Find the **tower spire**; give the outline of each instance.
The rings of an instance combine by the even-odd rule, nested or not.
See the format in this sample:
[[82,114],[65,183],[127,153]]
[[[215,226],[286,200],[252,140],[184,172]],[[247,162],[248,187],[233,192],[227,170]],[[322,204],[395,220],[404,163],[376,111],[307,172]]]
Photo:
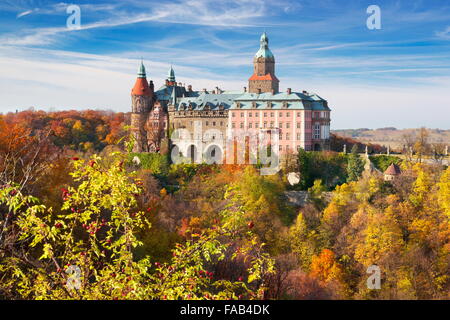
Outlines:
[[143,59],[141,57],[141,62],[138,73],[138,78],[146,78],[146,72],[145,67],[143,63]]
[[171,63],[170,68],[168,72],[168,76],[167,80],[170,82],[174,82],[176,81],[174,69],[173,71],[173,68]]

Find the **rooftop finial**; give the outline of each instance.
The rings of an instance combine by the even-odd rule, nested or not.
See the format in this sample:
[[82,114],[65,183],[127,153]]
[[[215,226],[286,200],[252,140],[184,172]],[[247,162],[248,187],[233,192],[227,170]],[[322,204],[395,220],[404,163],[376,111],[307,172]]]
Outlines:
[[141,57],[141,62],[138,73],[138,77],[141,78],[146,78],[146,72],[145,67],[143,63],[143,59]]

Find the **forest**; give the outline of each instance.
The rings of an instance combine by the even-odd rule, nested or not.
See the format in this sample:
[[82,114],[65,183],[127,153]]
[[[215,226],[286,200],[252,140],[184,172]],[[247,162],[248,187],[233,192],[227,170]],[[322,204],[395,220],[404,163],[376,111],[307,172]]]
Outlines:
[[[369,157],[377,170],[365,170],[365,159],[358,154],[363,145],[338,137],[333,138],[334,152],[301,152],[286,159],[279,174],[262,176],[255,165],[171,164],[167,155],[156,153],[137,154],[132,152],[133,141],[129,137],[128,114],[93,110],[50,112],[29,110],[0,116],[0,299],[12,300],[31,299],[84,299],[221,300],[278,299],[301,300],[330,299],[450,299],[450,168],[441,164],[421,161],[428,148],[424,136],[413,144],[415,152],[408,157]],[[375,265],[381,270],[381,287],[373,290],[367,286],[368,268]],[[303,191],[309,200],[297,207],[285,199],[288,191]],[[392,181],[385,181],[382,173],[393,162],[401,168],[401,174]],[[300,172],[300,183],[291,186],[286,176],[290,172]],[[347,142],[348,153],[342,153],[342,144]],[[381,146],[372,146],[374,151],[382,151]]]

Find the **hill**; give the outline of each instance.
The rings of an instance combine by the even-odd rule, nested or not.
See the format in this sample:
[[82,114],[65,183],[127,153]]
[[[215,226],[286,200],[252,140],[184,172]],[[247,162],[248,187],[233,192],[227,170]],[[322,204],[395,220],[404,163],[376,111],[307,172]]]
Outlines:
[[[371,129],[366,128],[354,129],[331,130],[332,132],[340,136],[345,137],[352,138],[364,143],[377,144],[388,147],[388,145],[393,149],[401,149],[403,145],[407,145],[408,141],[412,141],[419,133],[420,129],[397,129],[393,127],[385,127],[387,128]],[[434,129],[427,129],[429,136],[429,143],[437,143],[450,145],[450,130]]]

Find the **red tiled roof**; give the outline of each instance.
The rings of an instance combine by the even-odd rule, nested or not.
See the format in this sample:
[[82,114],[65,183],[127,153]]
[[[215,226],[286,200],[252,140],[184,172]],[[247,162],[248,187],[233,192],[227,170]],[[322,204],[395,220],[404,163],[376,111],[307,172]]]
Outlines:
[[147,82],[146,78],[137,78],[137,79],[133,88],[131,92],[132,95],[142,95],[147,96],[151,95],[151,92]]
[[248,79],[251,80],[271,80],[279,81],[276,76],[269,73],[263,76],[259,76],[255,74],[254,74]]
[[400,170],[399,166],[393,163],[387,168],[387,169],[384,173],[384,174],[391,175],[397,175],[401,174],[401,170]]

